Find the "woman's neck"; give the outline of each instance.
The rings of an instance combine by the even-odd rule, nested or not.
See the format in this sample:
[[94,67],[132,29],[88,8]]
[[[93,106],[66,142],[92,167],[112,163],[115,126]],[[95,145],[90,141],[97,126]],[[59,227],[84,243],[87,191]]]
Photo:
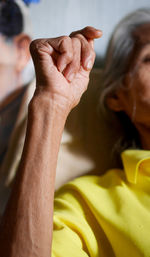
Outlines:
[[138,124],[136,127],[139,133],[140,140],[142,148],[146,150],[150,150],[150,126],[146,126],[144,125]]

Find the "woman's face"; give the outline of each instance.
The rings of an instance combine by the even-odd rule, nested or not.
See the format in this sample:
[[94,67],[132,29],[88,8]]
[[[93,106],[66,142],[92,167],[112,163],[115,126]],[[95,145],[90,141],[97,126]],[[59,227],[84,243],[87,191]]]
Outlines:
[[118,95],[120,102],[120,110],[125,111],[135,125],[136,127],[141,126],[145,126],[150,128],[150,24],[140,26],[135,32],[134,35],[136,39],[136,43],[135,48],[133,53],[129,71],[125,78],[123,87],[119,90]]

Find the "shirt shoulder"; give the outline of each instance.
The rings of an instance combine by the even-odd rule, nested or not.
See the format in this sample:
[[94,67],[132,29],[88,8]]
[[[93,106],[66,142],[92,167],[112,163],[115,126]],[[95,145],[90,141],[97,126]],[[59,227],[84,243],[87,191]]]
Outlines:
[[[105,191],[118,186],[122,186],[126,184],[127,182],[126,177],[123,170],[119,169],[113,169],[108,171],[104,174],[99,176],[87,175],[89,176],[83,176],[75,179],[69,182],[60,188],[55,194],[55,200],[56,200],[61,197],[65,197],[64,198],[71,194],[75,194],[73,193],[75,192],[79,194],[86,195],[93,194],[91,193],[96,191],[98,193],[99,190],[105,190]],[[94,193],[94,198],[96,198],[98,196]]]
[[[73,180],[65,185],[59,190],[55,193],[54,209],[55,213],[59,216],[60,215],[68,212],[68,207],[74,209],[74,214],[83,215],[85,210],[86,209],[90,209],[94,213],[98,212],[105,216],[106,215],[108,216],[111,212],[115,212],[118,204],[118,197],[122,196],[122,201],[126,197],[126,193],[130,191],[125,175],[123,171],[119,169],[117,169],[107,171],[104,175],[98,176],[84,176]],[[109,207],[110,212],[107,212]]]
[[108,190],[122,184],[123,178],[123,172],[120,170],[112,170],[101,176],[84,176],[76,179],[68,183],[55,193],[54,210],[54,220],[53,243],[53,254],[57,256],[99,256],[103,256],[102,253],[110,253],[111,257],[111,244],[108,245],[105,235],[97,218],[97,210],[99,213],[99,217],[103,215],[105,216],[105,212],[108,213],[108,205],[111,206],[109,198],[111,198],[108,192]]

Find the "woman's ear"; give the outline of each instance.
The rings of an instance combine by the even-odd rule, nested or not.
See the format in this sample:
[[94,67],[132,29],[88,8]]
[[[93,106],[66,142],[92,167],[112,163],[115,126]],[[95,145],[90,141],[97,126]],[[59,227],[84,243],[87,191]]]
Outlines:
[[117,112],[122,111],[124,110],[123,105],[123,104],[120,92],[119,91],[114,93],[113,93],[107,96],[106,101],[106,103],[109,109],[111,109],[113,111]]
[[28,35],[24,34],[21,34],[19,35],[14,38],[14,42],[16,49],[17,54],[16,67],[16,72],[18,73],[22,72],[25,67],[30,59],[31,58],[30,54],[29,47],[31,40],[31,39]]

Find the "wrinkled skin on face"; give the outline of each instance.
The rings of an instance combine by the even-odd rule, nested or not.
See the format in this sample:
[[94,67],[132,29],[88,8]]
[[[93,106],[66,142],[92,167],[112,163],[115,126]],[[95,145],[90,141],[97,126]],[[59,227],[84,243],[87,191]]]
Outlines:
[[123,87],[120,91],[120,95],[122,102],[122,108],[128,115],[134,123],[143,123],[148,126],[150,126],[150,24],[146,24],[141,26],[134,32],[133,36],[135,39],[135,46],[132,54],[130,59],[130,63],[129,70],[125,78]]
[[[134,48],[130,58],[130,63],[127,74],[125,77],[123,86],[118,92],[118,96],[120,103],[120,110],[124,111],[129,117],[139,132],[142,142],[143,140],[143,133],[144,135],[150,132],[150,24],[144,24],[139,27],[134,31],[133,35],[135,42]],[[150,149],[150,145],[143,147]]]

